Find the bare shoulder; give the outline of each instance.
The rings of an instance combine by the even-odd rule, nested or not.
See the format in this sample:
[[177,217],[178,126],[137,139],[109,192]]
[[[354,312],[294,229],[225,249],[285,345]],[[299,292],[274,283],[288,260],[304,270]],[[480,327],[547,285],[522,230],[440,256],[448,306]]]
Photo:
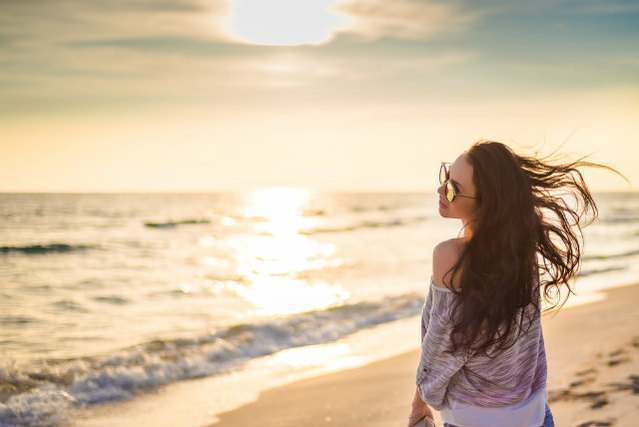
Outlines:
[[[465,243],[462,239],[454,238],[440,242],[433,248],[432,263],[432,278],[435,285],[441,287],[445,287],[443,280],[444,274],[455,265],[462,253]],[[459,271],[456,275],[453,286],[458,289],[460,288],[459,277]],[[450,275],[448,275],[446,280],[450,280]]]

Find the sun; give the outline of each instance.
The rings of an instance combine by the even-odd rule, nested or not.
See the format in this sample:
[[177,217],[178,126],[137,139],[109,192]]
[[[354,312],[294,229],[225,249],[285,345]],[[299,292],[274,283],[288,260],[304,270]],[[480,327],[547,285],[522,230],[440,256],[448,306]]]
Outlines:
[[349,17],[332,8],[346,0],[232,0],[228,16],[224,24],[228,35],[236,40],[252,44],[267,45],[293,46],[307,44],[319,45],[328,42],[339,29],[348,28],[352,23]]

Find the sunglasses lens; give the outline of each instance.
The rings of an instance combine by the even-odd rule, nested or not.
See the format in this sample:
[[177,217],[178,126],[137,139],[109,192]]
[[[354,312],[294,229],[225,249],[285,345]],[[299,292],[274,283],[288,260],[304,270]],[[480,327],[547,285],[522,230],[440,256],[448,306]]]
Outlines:
[[451,182],[449,180],[446,185],[446,197],[449,202],[451,202],[454,200],[455,196],[455,191],[453,186]]
[[439,175],[439,180],[440,184],[443,184],[446,179],[446,170],[444,164],[442,164],[440,168]]

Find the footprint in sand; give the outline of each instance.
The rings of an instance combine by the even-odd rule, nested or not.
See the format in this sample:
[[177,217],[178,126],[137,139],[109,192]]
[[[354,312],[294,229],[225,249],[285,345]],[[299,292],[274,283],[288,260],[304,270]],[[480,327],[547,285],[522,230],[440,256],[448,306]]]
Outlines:
[[610,359],[606,362],[608,366],[615,366],[624,363],[630,362],[632,360],[629,358],[625,357],[622,357],[618,358]]
[[593,374],[593,375],[597,373],[597,369],[593,368],[590,368],[588,369],[576,372],[576,375],[579,376],[583,376],[591,374]]
[[[598,409],[611,403],[609,393],[619,391],[629,391],[633,394],[639,394],[639,375],[635,374],[628,375],[626,380],[619,382],[609,382],[604,384],[605,389],[586,391],[578,391],[583,387],[596,382],[599,372],[598,368],[592,367],[580,370],[575,373],[576,378],[565,388],[554,390],[549,390],[548,401],[586,401],[589,405],[589,409]],[[629,362],[632,360],[628,350],[639,349],[639,336],[634,336],[629,346],[618,348],[608,352],[600,352],[595,355],[609,367]],[[576,425],[578,427],[612,426],[616,420],[610,418],[606,420],[591,420],[582,422]]]
[[[550,403],[558,401],[586,401],[589,405],[589,409],[598,409],[609,404],[610,402],[608,398],[607,390],[600,390],[580,392],[570,389],[561,389],[557,390],[549,390],[548,401]],[[628,387],[625,384],[619,387]]]
[[606,397],[606,391],[588,391],[590,392],[576,393],[572,393],[576,399],[589,400],[591,401],[591,408],[595,409],[605,405],[609,403]]
[[549,390],[548,402],[567,400],[565,401],[586,400],[591,402],[591,407],[595,407],[597,408],[603,406],[608,403],[606,391],[596,391],[578,392],[568,389],[561,389],[557,390]]
[[633,374],[629,374],[627,382],[615,382],[605,384],[611,387],[616,391],[621,391],[630,390],[634,394],[639,394],[639,375]]
[[613,426],[612,422],[608,421],[587,421],[579,424],[575,427],[598,427]]
[[591,409],[598,409],[608,404],[610,404],[609,403],[608,399],[604,398],[600,398],[593,401],[593,402],[590,406]]
[[627,351],[623,348],[619,348],[608,353],[608,359],[605,363],[610,367],[629,362],[632,360],[627,356]]
[[620,355],[625,353],[625,350],[622,348],[618,349],[617,349],[608,353],[609,356],[612,357]]
[[584,378],[579,380],[573,381],[569,384],[569,388],[574,388],[578,387],[591,383],[595,381],[595,379],[594,377],[590,377],[588,378]]

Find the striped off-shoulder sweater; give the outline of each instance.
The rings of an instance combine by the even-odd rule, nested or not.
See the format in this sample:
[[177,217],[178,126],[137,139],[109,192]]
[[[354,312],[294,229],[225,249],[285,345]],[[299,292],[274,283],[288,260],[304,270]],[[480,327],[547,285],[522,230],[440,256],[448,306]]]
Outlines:
[[[463,349],[454,354],[445,353],[451,342],[450,338],[454,320],[452,316],[455,300],[458,296],[452,290],[435,285],[431,276],[430,289],[423,305],[421,331],[421,354],[416,374],[416,384],[422,399],[432,407],[442,413],[444,421],[452,423],[471,418],[474,425],[516,425],[533,426],[542,424],[547,398],[546,388],[547,366],[540,312],[532,303],[526,308],[534,320],[527,333],[522,333],[514,345],[491,359],[484,355],[467,356]],[[516,424],[509,424],[509,418],[518,420]],[[529,320],[525,320],[523,324],[525,332]]]

